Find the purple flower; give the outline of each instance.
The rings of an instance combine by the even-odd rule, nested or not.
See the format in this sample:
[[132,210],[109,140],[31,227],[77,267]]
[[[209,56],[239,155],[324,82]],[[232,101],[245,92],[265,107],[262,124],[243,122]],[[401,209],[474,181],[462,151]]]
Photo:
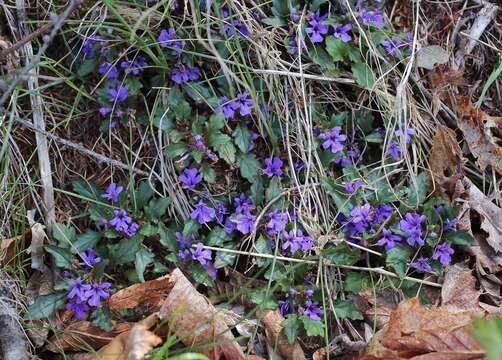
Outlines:
[[361,232],[370,228],[372,224],[373,217],[371,205],[367,203],[363,205],[358,205],[353,208],[350,213],[351,217],[350,222],[354,225],[357,232]]
[[440,263],[444,266],[449,265],[451,261],[451,255],[453,255],[454,251],[450,246],[448,243],[444,243],[437,245],[432,257],[435,261],[439,259]]
[[95,49],[96,47],[95,46],[99,41],[103,40],[103,36],[97,35],[95,37],[89,38],[84,39],[82,47],[82,51],[87,56],[93,59],[96,55]]
[[457,220],[459,219],[446,219],[446,223],[443,227],[443,231],[446,231],[451,230],[456,231],[456,227],[459,221]]
[[381,29],[384,27],[384,18],[383,13],[379,10],[373,10],[361,9],[359,14],[362,22],[365,25],[371,26],[375,26],[376,28]]
[[312,249],[313,245],[313,238],[309,236],[305,235],[303,235],[302,230],[298,229],[297,232],[297,241],[299,242],[301,249],[305,254]]
[[291,308],[289,300],[279,300],[278,302],[280,315],[281,314],[284,317],[289,314],[291,313]]
[[374,207],[374,217],[373,224],[378,225],[380,224],[389,218],[392,214],[394,210],[394,208],[390,205],[385,204],[381,204]]
[[256,144],[253,142],[259,138],[259,135],[257,133],[253,132],[251,132],[250,144],[249,145],[247,151],[248,149],[248,153],[256,148]]
[[324,35],[328,34],[329,26],[324,24],[324,20],[329,16],[326,14],[322,16],[320,15],[319,11],[311,14],[311,19],[309,22],[309,26],[305,30],[309,35],[312,43],[321,43],[324,39]]
[[94,283],[89,290],[86,291],[86,295],[88,299],[88,304],[93,307],[97,307],[101,304],[101,299],[105,300],[109,298],[110,297],[109,290],[106,290],[111,287],[111,283],[107,282],[103,282],[102,284]]
[[295,297],[298,293],[296,289],[294,288],[290,288],[288,292],[288,295],[286,296],[291,297]]
[[251,233],[256,230],[255,219],[256,221],[256,216],[253,215],[249,213],[245,214],[240,214],[236,216],[236,220],[237,224],[236,226],[237,230],[241,232],[243,234],[247,234]]
[[117,85],[116,87],[112,87],[108,89],[109,99],[110,102],[115,102],[120,103],[126,100],[128,95],[128,90],[127,86]]
[[416,269],[417,271],[425,273],[426,272],[432,272],[432,268],[430,264],[429,263],[428,259],[424,257],[421,257],[416,260],[412,262],[410,262],[409,266]]
[[206,146],[203,139],[201,135],[195,135],[194,137],[195,143],[195,147],[200,150],[204,151],[206,150]]
[[342,41],[346,43],[351,41],[352,37],[347,33],[352,30],[352,24],[348,23],[344,25],[334,25],[334,36],[338,38]]
[[307,300],[304,306],[305,306],[304,315],[309,317],[311,320],[316,321],[321,320],[320,316],[324,314],[322,310],[319,306],[319,302],[315,301]]
[[400,128],[394,132],[397,137],[401,137],[402,136],[405,143],[409,143],[411,140],[411,136],[415,134],[416,134],[416,130],[412,128],[408,128],[400,126]]
[[182,183],[183,188],[193,190],[197,184],[201,182],[202,180],[202,176],[198,174],[198,170],[195,168],[184,169],[184,174],[179,176],[179,179]]
[[289,249],[289,253],[294,254],[301,249],[301,245],[298,241],[297,237],[293,230],[291,230],[288,232],[284,231],[282,236],[283,238],[282,249],[285,250]]
[[314,290],[312,289],[307,289],[304,291],[304,295],[308,298],[312,297],[314,294]]
[[211,221],[215,218],[215,210],[211,208],[206,206],[202,200],[200,200],[198,204],[195,205],[195,209],[191,214],[191,219],[198,219],[196,220],[200,223],[198,224],[204,224]]
[[183,237],[182,233],[178,232],[175,233],[175,234],[177,242],[178,242],[178,247],[181,249],[185,249],[189,247],[193,241],[193,238],[189,236],[190,237]]
[[389,154],[394,161],[396,161],[400,160],[401,156],[401,150],[399,144],[393,141],[391,141],[388,149]]
[[77,318],[81,319],[85,319],[90,308],[85,301],[80,301],[76,299],[66,305],[66,310],[73,311],[74,311],[74,316]]
[[238,94],[237,95],[235,100],[233,100],[232,105],[234,110],[239,110],[239,112],[241,116],[246,116],[252,113],[251,107],[253,106],[253,101],[249,96],[247,92],[246,91]]
[[390,39],[384,40],[381,41],[381,44],[388,54],[397,58],[401,58],[401,52],[399,48],[401,47],[403,43],[402,43],[400,39],[394,36],[393,35]]
[[337,126],[327,131],[320,134],[319,137],[323,141],[322,146],[325,150],[330,149],[332,153],[336,153],[343,150],[344,147],[342,143],[346,140],[347,136],[341,133],[342,128]]
[[255,209],[255,205],[254,205],[252,200],[245,195],[243,192],[239,197],[235,198],[234,199],[235,212],[238,213],[250,213],[251,211]]
[[384,228],[383,230],[382,228],[382,238],[379,239],[377,243],[378,246],[384,246],[388,250],[394,248],[396,244],[396,242],[401,242],[402,238],[399,236],[392,233],[393,232]]
[[206,266],[207,264],[211,262],[211,257],[212,253],[211,250],[205,249],[203,248],[203,244],[199,242],[196,249],[190,249],[192,259],[199,262],[202,266]]
[[120,75],[119,74],[117,67],[113,64],[111,62],[105,61],[100,66],[98,70],[99,74],[105,74],[109,78],[116,78]]
[[225,119],[233,119],[235,115],[235,111],[236,109],[234,103],[225,96],[224,96],[219,99],[219,107],[214,111],[218,112],[222,112],[224,115]]
[[161,30],[161,31],[158,38],[159,43],[161,47],[165,48],[169,47],[173,49],[176,54],[180,55],[185,44],[185,42],[184,41],[176,40],[175,28],[168,28],[170,29],[165,29]]
[[227,234],[231,234],[236,228],[236,223],[232,221],[230,217],[227,217],[225,221],[224,228],[224,229]]
[[269,177],[278,176],[279,178],[282,176],[283,172],[281,169],[283,162],[279,157],[271,157],[269,158],[264,160],[266,166],[264,170],[263,168],[263,173],[267,175]]
[[181,63],[177,63],[171,72],[171,78],[175,83],[180,84],[186,83],[186,82],[198,80],[200,77],[200,70],[197,66],[192,67],[188,67],[188,66]]
[[88,298],[86,294],[86,293],[91,287],[90,285],[83,283],[81,278],[79,276],[78,278],[70,282],[70,290],[68,294],[67,295],[68,299],[72,299],[75,298],[80,301],[83,302],[87,300]]
[[266,230],[268,235],[271,236],[275,236],[279,234],[283,231],[285,230],[288,220],[287,214],[284,212],[279,212],[276,210],[268,214],[268,218],[269,220],[267,224],[266,225]]
[[84,251],[85,252],[80,252],[80,256],[84,262],[79,264],[81,266],[86,270],[90,270],[92,266],[93,266],[101,262],[101,258],[97,256],[96,255],[94,251],[90,248],[89,248]]
[[99,110],[99,111],[102,116],[106,116],[107,114],[111,113],[112,109],[109,107],[101,107]]
[[289,53],[292,55],[294,55],[298,53],[299,52],[299,48],[304,49],[306,48],[306,45],[304,40],[302,39],[298,40],[298,38],[294,37],[296,38],[291,38],[289,41]]
[[294,23],[298,23],[300,21],[301,17],[298,12],[298,9],[294,8],[293,7],[290,11],[290,17],[292,22]]
[[223,203],[219,202],[221,203],[217,203],[215,211],[215,215],[217,223],[221,225],[223,225],[225,220],[225,215],[228,214],[228,210]]
[[117,203],[118,202],[120,193],[124,190],[122,186],[117,186],[117,184],[113,182],[111,182],[108,186],[105,192],[105,194],[102,194],[101,197],[110,201],[113,203]]
[[121,62],[121,66],[125,71],[125,72],[129,74],[137,75],[143,71],[143,69],[147,67],[148,65],[144,56],[139,56],[132,61],[125,60]]
[[125,233],[129,227],[132,221],[131,217],[127,216],[127,214],[125,210],[121,209],[117,210],[114,210],[114,218],[108,221],[108,225],[114,228],[116,231]]
[[348,193],[353,194],[361,187],[363,183],[362,180],[358,179],[358,180],[350,182],[344,185],[344,186],[345,189]]
[[242,37],[247,37],[251,34],[248,29],[244,23],[240,20],[231,18],[228,9],[224,8],[222,11],[222,15],[225,21],[223,27],[223,32],[227,34],[228,37],[232,37],[237,34]]
[[140,225],[134,222],[131,222],[129,226],[124,232],[128,237],[131,237],[135,235],[139,229]]
[[400,221],[400,228],[407,236],[407,242],[410,246],[414,246],[416,242],[420,246],[424,246],[424,241],[422,238],[422,222],[426,219],[425,215],[420,215],[416,213],[406,213],[405,218]]

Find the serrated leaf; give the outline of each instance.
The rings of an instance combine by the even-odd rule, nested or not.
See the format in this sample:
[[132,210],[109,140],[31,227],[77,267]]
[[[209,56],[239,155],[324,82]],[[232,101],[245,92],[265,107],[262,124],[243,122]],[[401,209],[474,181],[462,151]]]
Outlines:
[[267,296],[266,291],[258,290],[259,291],[254,291],[249,294],[249,297],[251,301],[259,306],[263,309],[268,309],[275,310],[278,306],[274,299],[273,298],[271,293],[270,292]]
[[458,230],[456,231],[451,231],[447,233],[445,237],[448,242],[449,243],[453,245],[466,245],[473,246],[478,245],[476,241],[470,234],[463,230]]
[[145,281],[144,276],[144,272],[147,266],[153,262],[155,255],[148,250],[144,248],[142,248],[136,253],[135,258],[135,268],[140,282],[144,282]]
[[322,250],[322,254],[325,259],[337,265],[353,265],[361,259],[361,252],[357,249],[353,249],[347,244],[343,243],[338,245],[335,247],[327,247]]
[[146,180],[141,182],[138,188],[135,192],[135,203],[138,209],[142,209],[148,202],[150,200],[154,193],[152,188],[149,183]]
[[323,336],[324,334],[324,326],[322,321],[316,320],[312,320],[307,316],[304,315],[300,317],[300,318],[303,323],[304,329],[306,330],[307,336]]
[[211,246],[220,247],[224,246],[224,243],[232,239],[231,238],[230,236],[223,228],[218,226],[212,229],[207,238],[207,245]]
[[241,176],[249,181],[249,182],[254,183],[260,175],[260,169],[261,171],[260,162],[256,158],[255,154],[242,154],[238,159],[237,164],[238,164]]
[[101,191],[93,184],[88,183],[84,181],[79,180],[72,183],[73,189],[76,193],[84,197],[85,198],[95,200],[101,200],[100,195],[101,195]]
[[59,247],[54,245],[47,245],[46,247],[45,245],[45,250],[52,255],[55,261],[56,266],[60,268],[68,269],[72,269],[72,254],[70,250],[66,248]]
[[68,226],[60,223],[55,223],[57,224],[54,224],[53,236],[58,242],[59,246],[67,248],[67,247],[71,247],[76,238],[76,230],[72,226]]
[[252,133],[246,126],[238,125],[235,129],[233,133],[233,135],[235,143],[240,150],[244,153],[248,151],[251,141]]
[[110,332],[114,329],[114,325],[111,321],[111,312],[109,308],[103,307],[98,307],[91,313],[92,325],[96,326],[105,331]]
[[412,182],[408,187],[407,192],[408,200],[411,205],[415,207],[423,204],[427,197],[429,184],[429,180],[427,172],[421,172],[416,178],[416,188]]
[[237,256],[237,254],[228,252],[218,251],[216,254],[214,264],[215,268],[218,269],[228,266],[232,266],[235,262],[235,260]]
[[85,233],[77,235],[76,241],[73,245],[74,248],[79,252],[85,251],[86,249],[90,248],[94,248],[100,239],[101,238],[101,234],[92,230],[88,229],[87,229]]
[[166,147],[166,156],[167,156],[172,159],[179,156],[183,155],[187,150],[187,146],[185,144],[181,143],[173,143],[175,144],[171,144]]
[[63,308],[67,302],[67,291],[63,292],[58,292],[46,295],[38,296],[33,304],[29,306],[27,314],[27,318],[31,320],[38,320],[49,317],[59,310]]
[[346,277],[344,282],[344,286],[345,290],[353,293],[358,294],[362,290],[370,287],[371,283],[371,279],[369,275],[362,272],[349,272]]
[[84,60],[78,68],[77,73],[79,77],[83,77],[95,71],[97,67],[97,62],[96,58],[91,58],[93,59],[88,59]]
[[410,248],[401,245],[397,245],[397,246],[387,251],[386,264],[389,267],[393,268],[396,272],[401,278],[405,276],[408,268],[408,263],[410,259],[412,252]]
[[111,261],[115,264],[119,265],[123,265],[135,261],[135,255],[139,250],[141,246],[143,238],[138,234],[133,237],[121,240],[120,242],[116,244],[108,245],[110,252]]
[[160,220],[160,219],[166,212],[171,202],[170,198],[166,197],[163,198],[155,199],[150,200],[149,204],[145,209],[145,213],[150,220]]
[[203,164],[200,169],[200,172],[203,178],[207,183],[211,184],[215,182],[216,180],[216,173],[214,169],[210,166],[206,164]]
[[[255,247],[258,253],[263,254],[272,254],[272,251],[270,241],[267,239],[262,235],[261,234],[255,244]],[[257,257],[256,260],[258,266],[261,267],[266,266],[270,264],[272,260],[270,259]]]
[[159,222],[159,227],[160,243],[166,248],[173,252],[177,250],[177,242],[175,234],[175,231],[169,228],[168,228],[161,222],[160,224]]
[[375,82],[375,76],[371,68],[365,63],[361,62],[356,64],[352,66],[352,73],[354,78],[358,85],[362,87],[367,89],[371,89]]
[[348,318],[354,320],[363,320],[363,317],[359,310],[356,307],[354,302],[349,300],[336,299],[334,306],[335,310],[335,311],[338,317],[343,318]]
[[261,177],[260,177],[251,185],[250,190],[250,197],[255,205],[259,205],[263,202],[264,196],[264,192],[263,181]]
[[296,340],[299,331],[300,325],[297,315],[290,314],[281,324],[283,328],[285,334],[286,334],[288,341],[289,344],[293,344]]
[[328,36],[326,39],[326,50],[329,54],[333,60],[334,62],[343,61],[346,57],[349,51],[349,47],[346,43],[339,39],[333,36]]
[[214,114],[209,118],[208,127],[211,133],[212,132],[213,132],[220,129],[224,127],[225,123],[225,118],[223,112],[219,112]]

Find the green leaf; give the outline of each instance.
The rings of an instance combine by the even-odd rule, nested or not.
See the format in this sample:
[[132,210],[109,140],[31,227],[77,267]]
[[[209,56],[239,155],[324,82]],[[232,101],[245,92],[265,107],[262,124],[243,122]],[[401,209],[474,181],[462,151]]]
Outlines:
[[225,242],[232,240],[230,236],[223,228],[218,226],[212,229],[207,238],[207,245],[212,246],[219,247],[223,247]]
[[138,188],[135,192],[135,203],[138,209],[142,209],[146,205],[153,195],[154,193],[152,188],[148,182],[149,181],[144,180],[140,184]]
[[79,252],[85,251],[86,249],[90,248],[94,248],[100,239],[101,238],[101,234],[92,230],[88,229],[87,229],[85,233],[77,235],[77,238],[74,244],[74,248]]
[[72,254],[70,250],[66,248],[59,247],[54,245],[47,245],[46,247],[45,245],[45,250],[52,255],[55,261],[56,266],[60,268],[68,269],[72,269]]
[[307,336],[323,336],[324,334],[324,326],[322,321],[318,320],[312,320],[307,316],[304,315],[300,317],[300,318],[303,323],[304,329],[306,330]]
[[277,17],[283,17],[289,14],[289,12],[288,1],[282,0],[272,0],[272,5],[271,10],[273,14]]
[[269,291],[268,295],[267,295],[265,290],[258,290],[250,293],[249,296],[250,300],[254,303],[258,305],[262,309],[268,309],[275,310],[278,306],[274,299],[273,298],[271,293]]
[[[260,235],[260,236],[256,242],[255,245],[256,250],[261,254],[272,254],[272,251],[270,241],[267,239],[262,235]],[[256,259],[258,267],[261,267],[266,266],[270,264],[272,260],[270,259],[257,257]]]
[[285,334],[286,334],[288,341],[289,344],[293,344],[296,340],[299,331],[300,325],[297,315],[291,314],[284,320],[283,320],[281,324],[283,328]]
[[262,203],[264,198],[264,192],[263,181],[261,177],[260,177],[251,185],[250,190],[250,197],[255,205],[258,205]]
[[101,191],[93,184],[80,180],[79,180],[72,183],[74,191],[85,198],[95,200],[101,200]]
[[163,198],[155,199],[150,200],[149,205],[145,208],[145,212],[147,216],[150,220],[160,220],[160,219],[166,212],[171,202],[170,198],[166,197]]
[[203,151],[199,149],[195,149],[193,150],[192,150],[191,154],[194,159],[197,163],[201,163],[205,155]]
[[427,197],[429,185],[429,180],[427,172],[421,172],[416,178],[416,189],[412,182],[407,189],[407,194],[409,203],[414,207],[418,206],[424,203]]
[[114,329],[114,327],[111,321],[111,312],[109,308],[103,307],[98,307],[91,313],[92,325],[96,326],[105,331],[110,332]]
[[401,278],[405,276],[408,268],[408,262],[410,259],[412,252],[413,251],[409,248],[401,245],[397,245],[397,246],[387,251],[386,264],[388,267],[392,267]]
[[173,252],[177,250],[177,242],[176,238],[175,231],[169,228],[168,228],[161,222],[160,224],[159,222],[159,227],[160,243],[166,248]]
[[354,302],[349,300],[336,299],[334,306],[335,310],[335,311],[338,317],[343,318],[348,318],[354,320],[363,320],[363,316],[362,315],[356,307]]
[[371,68],[365,63],[361,62],[356,64],[352,66],[352,73],[355,80],[360,86],[367,89],[371,89],[375,82],[375,76]]
[[190,104],[185,100],[183,100],[179,103],[178,103],[174,109],[174,114],[178,122],[179,121],[180,121],[187,118],[190,114],[191,113],[191,109]]
[[187,146],[185,144],[181,143],[173,143],[175,144],[171,144],[166,147],[166,156],[172,159],[179,156],[183,155],[187,150]]
[[366,134],[370,133],[373,129],[374,117],[369,113],[363,114],[365,113],[361,113],[356,116],[357,125],[358,124],[362,131]]
[[248,152],[249,147],[251,142],[252,133],[246,126],[238,125],[235,129],[233,133],[233,135],[235,143],[240,150],[244,153]]
[[146,268],[149,264],[153,263],[154,257],[155,257],[153,253],[148,250],[144,248],[141,248],[136,254],[135,264],[135,268],[139,278],[140,282],[144,282],[145,281],[144,276],[144,272]]
[[278,178],[274,176],[271,180],[268,187],[266,191],[266,201],[269,202],[274,199],[281,195],[281,187],[280,187]]
[[467,232],[463,230],[458,230],[456,231],[451,231],[447,233],[445,237],[448,243],[452,244],[453,245],[468,245],[473,246],[477,245],[477,241]]
[[371,279],[369,275],[362,272],[349,272],[345,279],[344,286],[345,290],[353,293],[358,294],[362,290],[367,288],[371,286]]
[[192,219],[188,220],[190,221],[186,221],[182,233],[184,237],[190,236],[194,234],[198,231],[201,226],[196,220]]
[[46,295],[38,296],[33,304],[29,306],[27,314],[27,318],[31,320],[38,320],[49,317],[54,314],[58,310],[63,309],[67,302],[67,292],[66,291],[62,292],[58,292]]
[[111,261],[115,264],[119,265],[123,265],[135,261],[135,255],[141,247],[143,238],[139,233],[131,238],[123,239],[117,244],[108,245],[110,252]]
[[142,225],[139,231],[140,233],[146,237],[150,237],[158,234],[158,227],[151,224],[151,223],[147,223],[143,225]]
[[252,183],[254,183],[260,175],[260,164],[255,155],[253,154],[242,154],[238,159],[237,163],[239,167],[241,176],[246,179]]
[[235,163],[236,159],[236,150],[234,146],[231,142],[227,143],[219,146],[217,149],[219,156],[229,164],[232,165]]
[[211,133],[221,129],[224,127],[225,123],[225,118],[223,112],[219,112],[214,114],[209,118],[208,127]]
[[97,67],[97,62],[96,58],[91,58],[93,59],[88,59],[84,60],[78,68],[77,73],[79,77],[84,77],[89,74],[95,71]]
[[206,164],[203,164],[200,169],[200,172],[203,178],[207,183],[211,184],[215,182],[216,180],[216,173],[214,169],[210,166]]
[[346,43],[339,39],[333,36],[328,36],[326,39],[326,50],[332,58],[334,62],[343,61],[346,56],[347,56],[349,51],[349,47]]
[[233,253],[218,251],[216,254],[214,264],[215,268],[218,269],[228,266],[233,266],[234,263],[237,256],[237,254]]
[[73,227],[58,223],[57,223],[55,224],[54,225],[53,236],[58,242],[59,246],[64,247],[66,248],[71,246],[75,240],[76,238],[76,231]]
[[341,213],[345,215],[349,215],[353,205],[350,198],[346,194],[342,185],[337,183],[332,179],[324,176],[321,180],[321,185],[325,190],[333,199],[338,209]]
[[495,318],[488,320],[479,318],[475,320],[474,325],[474,329],[472,330],[472,334],[481,345],[486,352],[486,360],[498,360],[502,359],[502,318]]
[[314,63],[320,66],[329,70],[333,70],[337,69],[335,63],[330,55],[323,48],[319,46],[314,46],[316,47],[310,47],[308,48],[308,52]]
[[348,244],[344,243],[338,245],[335,247],[327,247],[323,249],[321,253],[325,259],[337,265],[353,265],[361,259],[361,252],[357,249],[352,249]]

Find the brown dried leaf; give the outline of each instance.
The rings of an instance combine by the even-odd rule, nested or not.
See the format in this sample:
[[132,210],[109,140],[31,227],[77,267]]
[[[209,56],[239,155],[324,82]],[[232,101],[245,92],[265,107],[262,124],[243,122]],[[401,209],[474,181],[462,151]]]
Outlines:
[[92,356],[89,360],[100,360],[104,359],[109,360],[138,360],[143,359],[144,355],[162,342],[160,338],[149,330],[158,323],[159,318],[157,313],[154,313],[136,324],[135,324],[131,330],[124,332],[117,336],[109,343],[100,349],[97,353]]
[[360,358],[365,360],[374,359],[411,359],[415,360],[434,359],[483,359],[484,351],[471,335],[467,327],[472,323],[472,313],[468,311],[452,313],[446,307],[424,308],[420,306],[418,298],[414,298],[400,303],[395,311],[391,314],[389,323],[376,334],[373,345],[369,348],[367,354]]
[[442,306],[446,306],[450,312],[459,312],[466,311],[479,312],[482,316],[484,312],[480,307],[479,304],[480,291],[476,289],[476,280],[471,271],[465,264],[459,263],[452,266],[447,267],[443,286],[441,290]]
[[300,345],[296,341],[294,344],[290,345],[286,336],[282,330],[282,322],[284,319],[278,311],[265,310],[263,314],[262,323],[265,329],[266,339],[270,346],[278,351],[279,355],[288,360],[298,360],[305,359],[304,353]]
[[388,323],[390,315],[397,306],[398,301],[394,290],[390,289],[384,289],[378,290],[375,294],[372,289],[367,289],[360,292],[359,296],[363,302],[358,302],[359,307],[367,321],[373,325],[374,322],[378,330]]
[[94,349],[98,349],[107,344],[120,334],[127,331],[131,330],[133,324],[129,323],[123,323],[116,325],[113,331],[109,332],[103,330],[98,327],[94,326],[88,321],[79,321],[68,326],[62,334],[54,335],[49,341],[47,348],[50,352],[71,351],[76,351],[88,349],[90,347]]
[[170,275],[169,280],[171,290],[164,303],[161,308],[159,316],[163,320],[167,320],[171,331],[179,337],[185,345],[190,346],[201,344],[206,344],[217,343],[213,348],[200,351],[211,359],[221,359],[234,360],[245,359],[244,354],[240,346],[236,343],[233,335],[227,326],[224,319],[221,315],[207,299],[197,291],[179,269],[175,269]]
[[152,307],[152,311],[158,311],[163,304],[165,296],[170,290],[171,285],[169,281],[169,275],[167,275],[157,279],[138,284],[133,285],[127,288],[121,290],[111,296],[108,303],[109,307],[113,310],[118,310],[134,308],[143,305],[148,305]]
[[488,166],[490,166],[502,175],[502,148],[496,143],[497,139],[493,136],[493,132],[499,129],[502,119],[491,117],[483,111],[476,109],[470,100],[464,96],[454,96],[454,107],[457,114],[457,123],[464,136],[470,150],[477,160],[477,165],[483,170]]
[[456,173],[462,165],[462,153],[456,138],[455,132],[446,126],[440,124],[433,139],[433,145],[430,154],[429,161],[432,172],[435,178],[439,178],[448,177]]
[[9,264],[15,256],[14,245],[15,245],[17,241],[21,239],[21,236],[17,236],[10,238],[1,240],[0,245],[0,265],[4,266]]

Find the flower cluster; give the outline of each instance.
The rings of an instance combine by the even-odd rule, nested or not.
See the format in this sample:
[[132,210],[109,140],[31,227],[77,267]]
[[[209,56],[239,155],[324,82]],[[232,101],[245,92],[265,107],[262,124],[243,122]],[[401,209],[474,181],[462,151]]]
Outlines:
[[279,307],[279,311],[282,316],[286,316],[295,312],[302,315],[309,317],[312,321],[320,321],[321,317],[324,313],[318,301],[312,300],[314,293],[314,289],[306,289],[303,293],[299,293],[295,288],[291,288],[286,295],[285,300],[278,300]]
[[70,301],[66,307],[67,310],[74,311],[74,316],[81,319],[84,319],[91,308],[95,308],[100,306],[102,300],[108,299],[110,295],[108,290],[111,286],[110,282],[96,283],[96,282],[89,284],[86,283],[79,277],[74,280],[70,281],[70,290],[67,295],[67,297]]
[[343,142],[347,139],[346,135],[342,133],[342,128],[338,126],[326,131],[321,133],[318,138],[322,140],[322,145],[323,149],[328,150],[335,154],[343,150],[344,148]]
[[249,96],[247,92],[238,93],[233,100],[229,100],[228,97],[224,96],[219,99],[219,107],[214,111],[218,112],[222,112],[226,120],[227,119],[234,119],[237,112],[244,117],[250,115],[252,112],[253,104],[253,100]]
[[244,37],[244,38],[249,37],[250,33],[248,29],[244,23],[239,19],[235,18],[235,16],[231,16],[230,12],[229,12],[228,8],[223,8],[222,11],[223,20],[224,22],[222,30],[223,33],[230,38],[235,36]]

